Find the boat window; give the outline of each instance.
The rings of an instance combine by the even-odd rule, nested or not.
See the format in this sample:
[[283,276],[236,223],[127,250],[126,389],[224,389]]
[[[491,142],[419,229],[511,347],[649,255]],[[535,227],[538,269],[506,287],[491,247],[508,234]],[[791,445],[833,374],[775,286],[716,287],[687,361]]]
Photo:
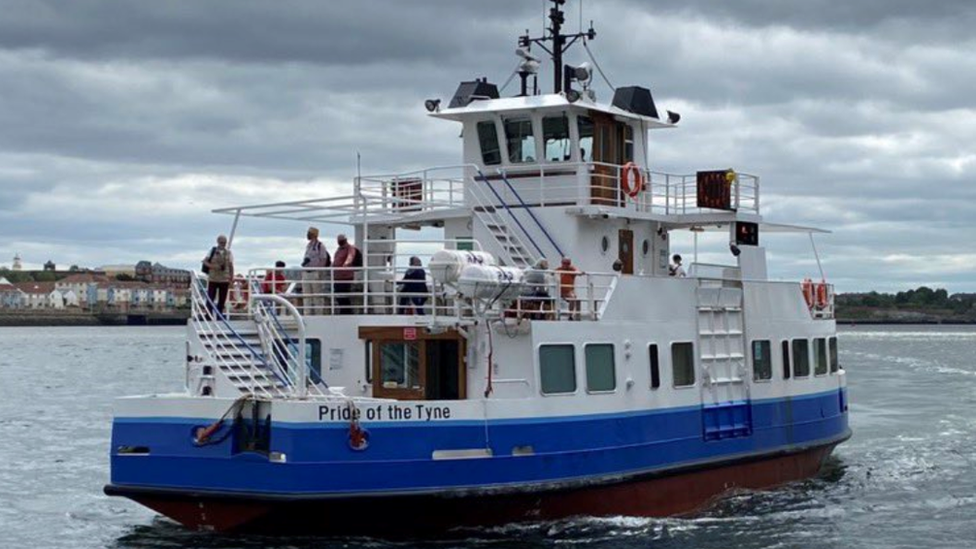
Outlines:
[[571,157],[571,146],[569,130],[569,121],[566,115],[561,116],[547,117],[543,117],[543,136],[545,151],[545,160],[551,162],[568,161]]
[[692,386],[695,382],[693,344],[689,342],[683,342],[681,343],[673,343],[671,347],[672,353],[672,359],[673,381],[675,387]]
[[506,120],[504,124],[509,158],[510,163],[526,163],[535,162],[535,138],[533,132],[531,119],[516,119]]
[[613,344],[587,344],[585,348],[586,372],[587,390],[591,392],[608,391],[614,391],[616,387],[615,372],[614,349]]
[[579,146],[581,155],[580,162],[591,162],[593,159],[593,147],[594,125],[590,117],[580,116],[577,119],[578,124],[579,142]]
[[633,127],[628,124],[623,124],[623,158],[621,164],[625,164],[634,160],[634,134]]
[[810,375],[809,341],[805,339],[794,339],[792,342],[792,351],[794,366],[794,377],[806,377]]
[[813,346],[815,373],[817,375],[826,375],[828,371],[826,340],[823,338],[818,338],[814,340],[814,348]]
[[782,363],[783,379],[790,379],[791,375],[790,352],[790,342],[787,340],[783,340],[781,345],[782,353]]
[[373,341],[368,339],[364,341],[364,364],[366,381],[371,384],[373,380],[373,370],[372,366],[373,362]]
[[838,344],[837,337],[832,337],[828,339],[829,343],[830,372],[834,373],[838,372],[839,368],[838,349]]
[[575,351],[573,345],[563,344],[559,345],[540,345],[539,352],[541,390],[543,394],[574,393],[576,388]]
[[420,341],[404,341],[402,342],[384,342],[379,346],[381,382],[383,389],[421,389],[420,371],[421,364]]
[[494,121],[482,121],[477,124],[477,128],[483,163],[486,165],[497,165],[501,163],[501,155],[499,142],[496,127]]
[[754,340],[752,344],[753,375],[755,381],[763,381],[772,379],[772,366],[770,345],[770,341],[766,340]]
[[650,368],[651,388],[656,389],[660,387],[659,355],[658,350],[658,344],[652,344],[649,346]]
[[321,377],[322,347],[321,340],[308,338],[310,339],[306,339],[306,347],[305,352],[310,368],[311,379],[315,382],[321,382],[322,378]]

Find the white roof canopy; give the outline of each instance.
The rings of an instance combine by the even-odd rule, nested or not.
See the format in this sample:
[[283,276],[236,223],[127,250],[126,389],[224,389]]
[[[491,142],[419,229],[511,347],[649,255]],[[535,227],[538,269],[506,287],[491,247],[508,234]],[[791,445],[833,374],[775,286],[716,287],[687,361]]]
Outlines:
[[472,100],[467,106],[458,108],[447,108],[430,114],[430,116],[443,119],[462,121],[468,118],[489,114],[502,114],[519,111],[546,110],[572,110],[581,114],[587,111],[597,111],[625,119],[642,122],[648,129],[659,128],[670,128],[676,126],[665,121],[637,114],[609,105],[593,102],[582,96],[578,101],[571,103],[561,94],[549,94],[545,95],[508,97],[495,99]]

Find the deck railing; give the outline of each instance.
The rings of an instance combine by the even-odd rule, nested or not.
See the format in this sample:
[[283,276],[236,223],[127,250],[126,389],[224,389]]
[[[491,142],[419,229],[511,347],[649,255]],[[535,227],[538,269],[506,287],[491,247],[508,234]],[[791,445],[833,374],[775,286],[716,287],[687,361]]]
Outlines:
[[[632,198],[623,192],[624,165],[600,162],[564,162],[521,166],[487,167],[479,177],[481,168],[473,164],[437,167],[408,173],[361,177],[356,180],[357,189],[368,199],[370,210],[384,209],[395,214],[413,214],[453,208],[472,207],[464,188],[481,177],[506,183],[495,188],[501,196],[494,202],[528,206],[596,206],[663,215],[683,215],[718,211],[698,206],[697,174],[671,174],[641,168],[642,189]],[[738,172],[729,189],[732,208],[741,212],[758,213],[760,205],[759,177]]]
[[[310,268],[290,269],[260,268],[249,270],[247,279],[258,295],[276,296],[290,303],[301,317],[332,315],[410,316],[419,324],[453,323],[475,318],[475,305],[469,297],[461,295],[453,288],[437,283],[428,276],[423,280],[427,291],[406,291],[406,284],[421,282],[416,280],[403,280],[411,265],[389,264],[383,266],[355,268]],[[595,320],[599,319],[615,285],[617,273],[582,273],[576,277],[572,288],[574,296],[564,294],[560,285],[560,272],[549,270],[541,273],[545,283],[537,285],[522,285],[519,296],[491,303],[489,315],[517,318]],[[245,300],[239,296],[228,304],[228,317],[245,318],[249,316]]]

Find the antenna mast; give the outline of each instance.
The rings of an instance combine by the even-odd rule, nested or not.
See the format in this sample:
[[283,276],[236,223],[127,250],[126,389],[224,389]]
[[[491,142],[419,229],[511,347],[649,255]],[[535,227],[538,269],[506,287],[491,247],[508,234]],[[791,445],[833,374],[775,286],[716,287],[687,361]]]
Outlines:
[[[591,40],[595,39],[596,33],[591,23],[589,31],[572,34],[562,34],[562,27],[565,22],[565,14],[562,8],[567,0],[549,0],[554,6],[550,8],[548,18],[551,25],[546,29],[547,33],[540,37],[533,38],[527,33],[519,38],[518,43],[519,47],[530,48],[533,43],[549,54],[552,60],[554,73],[553,92],[558,94],[563,91],[563,72],[564,68],[563,59],[563,53],[578,40],[584,38]],[[545,45],[545,42],[552,42],[551,49]]]

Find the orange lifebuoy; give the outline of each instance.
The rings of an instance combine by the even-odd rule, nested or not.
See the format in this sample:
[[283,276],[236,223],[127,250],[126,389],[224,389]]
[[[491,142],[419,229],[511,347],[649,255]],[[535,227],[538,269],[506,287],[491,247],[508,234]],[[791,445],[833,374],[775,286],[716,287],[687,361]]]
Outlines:
[[816,301],[816,307],[819,309],[826,309],[828,304],[828,290],[826,281],[822,281],[818,284],[816,284],[816,293],[815,297]]
[[640,170],[634,162],[628,162],[622,167],[621,180],[621,190],[627,195],[632,198],[636,198],[643,188],[643,182]]
[[809,308],[813,308],[815,304],[815,294],[814,285],[811,279],[807,278],[803,280],[801,287],[803,296]]

